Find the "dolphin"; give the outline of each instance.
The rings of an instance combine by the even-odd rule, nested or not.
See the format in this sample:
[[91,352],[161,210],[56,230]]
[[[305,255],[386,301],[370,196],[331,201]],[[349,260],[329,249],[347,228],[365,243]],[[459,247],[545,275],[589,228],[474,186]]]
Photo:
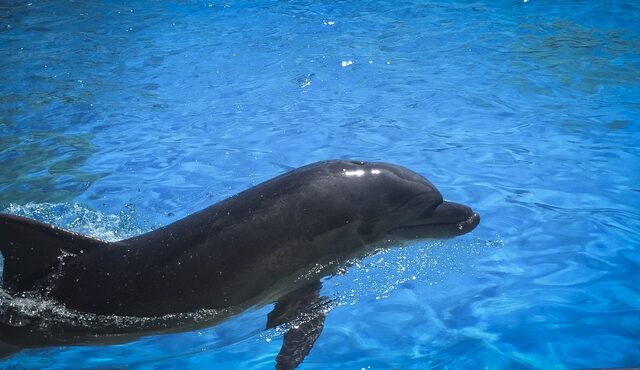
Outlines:
[[[301,363],[322,331],[327,300],[320,296],[321,278],[335,273],[350,260],[368,255],[375,249],[418,239],[450,238],[470,232],[479,224],[480,215],[467,206],[445,200],[433,184],[417,173],[391,163],[331,160],[311,164],[285,173],[166,226],[126,240],[107,242],[83,236],[19,216],[0,214],[0,247],[4,260],[2,285],[5,293],[13,297],[37,297],[58,303],[70,311],[105,317],[129,317],[150,318],[154,332],[189,330],[200,325],[207,325],[252,307],[275,302],[273,310],[268,316],[267,329],[291,322],[306,312],[314,312],[310,319],[289,329],[285,335],[282,348],[276,359],[276,369],[293,369]],[[12,353],[20,348],[61,344],[112,343],[120,334],[125,341],[150,331],[142,325],[127,326],[113,319],[111,325],[91,327],[93,321],[69,322],[52,330],[46,325],[16,323],[15,312],[0,310],[0,352]],[[166,322],[162,320],[203,310],[224,313],[211,320],[190,323],[188,319]]]

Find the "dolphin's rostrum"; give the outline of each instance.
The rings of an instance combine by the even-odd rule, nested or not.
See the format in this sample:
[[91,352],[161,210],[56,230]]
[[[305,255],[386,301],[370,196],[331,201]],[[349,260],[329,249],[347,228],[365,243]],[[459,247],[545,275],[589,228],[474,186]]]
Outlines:
[[[333,273],[340,263],[367,254],[373,246],[426,238],[448,238],[467,233],[479,224],[479,215],[466,206],[444,200],[439,191],[425,178],[403,167],[385,163],[334,160],[311,164],[283,174],[164,227],[130,239],[109,243],[85,237],[18,216],[0,215],[0,249],[4,258],[3,287],[13,297],[35,292],[72,310],[102,315],[150,317],[212,309],[239,311],[255,305],[277,302],[266,326],[273,327],[291,320],[307,306],[320,303],[320,278]],[[17,328],[7,317],[0,317],[0,341],[15,348],[60,343],[81,343],[109,332],[60,328],[54,333],[38,333],[38,328]],[[321,332],[325,314],[319,313],[305,325],[287,333],[277,363],[277,368],[293,368],[301,362]]]

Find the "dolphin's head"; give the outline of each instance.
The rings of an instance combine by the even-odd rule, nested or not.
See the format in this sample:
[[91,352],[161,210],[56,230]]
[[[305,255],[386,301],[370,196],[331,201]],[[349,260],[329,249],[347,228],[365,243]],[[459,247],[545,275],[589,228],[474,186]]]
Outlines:
[[328,166],[332,181],[327,182],[326,186],[341,185],[339,191],[333,191],[333,203],[352,207],[354,225],[364,240],[370,241],[379,240],[405,240],[450,238],[470,232],[479,224],[480,216],[469,207],[453,202],[445,201],[435,186],[422,176],[401,166],[385,163],[349,161],[332,161]]

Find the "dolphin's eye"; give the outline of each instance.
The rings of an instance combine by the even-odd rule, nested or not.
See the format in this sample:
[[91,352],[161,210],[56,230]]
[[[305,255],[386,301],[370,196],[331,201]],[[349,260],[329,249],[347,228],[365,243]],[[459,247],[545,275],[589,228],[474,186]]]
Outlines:
[[366,162],[362,161],[351,161],[351,163],[356,165],[363,166],[367,164]]

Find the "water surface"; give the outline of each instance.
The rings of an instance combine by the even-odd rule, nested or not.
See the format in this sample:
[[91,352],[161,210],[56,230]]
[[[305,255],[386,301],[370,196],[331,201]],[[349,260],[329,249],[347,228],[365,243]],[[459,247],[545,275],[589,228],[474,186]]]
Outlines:
[[[341,157],[401,164],[427,176],[447,198],[469,204],[483,215],[482,225],[471,234],[445,242],[422,242],[373,256],[339,276],[324,281],[322,293],[337,300],[321,336],[301,368],[576,368],[640,366],[640,185],[640,6],[633,1],[520,1],[472,2],[411,0],[387,2],[180,1],[176,4],[114,1],[4,2],[0,7],[0,208],[108,240],[120,239],[170,223],[284,171],[319,160]],[[270,305],[252,310],[216,326],[193,332],[143,338],[130,343],[103,347],[60,347],[26,350],[0,363],[1,367],[56,368],[86,366],[272,368],[282,340],[280,331],[263,331]]]

